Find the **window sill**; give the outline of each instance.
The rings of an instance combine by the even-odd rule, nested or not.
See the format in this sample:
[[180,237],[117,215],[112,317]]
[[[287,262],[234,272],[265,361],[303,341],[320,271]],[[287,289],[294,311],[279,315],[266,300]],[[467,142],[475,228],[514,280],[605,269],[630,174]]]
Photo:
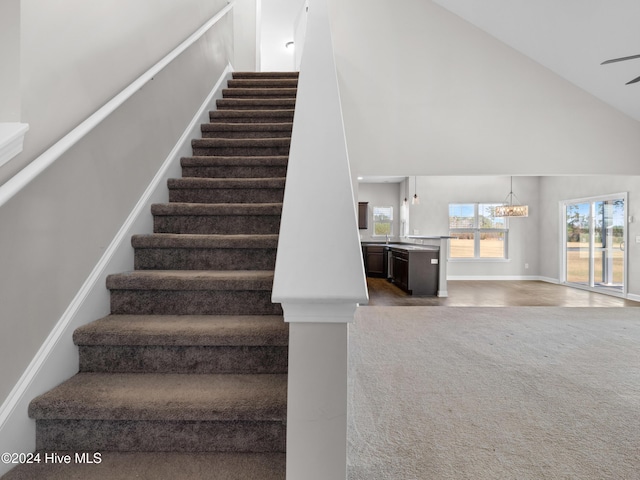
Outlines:
[[17,123],[0,123],[0,166],[2,166],[10,161],[14,157],[23,151],[23,145],[24,137],[29,128],[29,124]]

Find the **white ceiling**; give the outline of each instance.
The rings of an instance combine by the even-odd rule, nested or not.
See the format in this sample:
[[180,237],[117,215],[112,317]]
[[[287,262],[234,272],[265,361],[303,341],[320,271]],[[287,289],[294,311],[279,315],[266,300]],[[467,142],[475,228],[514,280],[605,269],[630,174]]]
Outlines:
[[604,60],[640,54],[640,0],[431,0],[513,48],[553,71],[562,77],[640,122],[640,83],[625,85],[628,81],[640,76],[640,58],[607,65],[600,65]]
[[[604,60],[640,54],[640,0],[431,0],[537,62],[617,109],[640,121],[640,83],[624,85],[640,75],[640,59],[600,66]],[[262,0],[263,23],[262,27],[263,59],[267,64],[264,69],[286,69],[278,61],[288,65],[292,55],[283,48],[284,43],[292,38],[292,24],[303,0]]]

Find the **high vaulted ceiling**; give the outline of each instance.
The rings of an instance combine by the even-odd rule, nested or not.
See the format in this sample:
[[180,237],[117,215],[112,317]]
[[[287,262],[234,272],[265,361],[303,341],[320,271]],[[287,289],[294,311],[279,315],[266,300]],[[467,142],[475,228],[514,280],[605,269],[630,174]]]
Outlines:
[[640,54],[640,0],[431,0],[438,4],[593,95],[640,122],[640,83],[625,85],[628,81],[640,76],[640,58],[607,65],[600,65],[604,60]]

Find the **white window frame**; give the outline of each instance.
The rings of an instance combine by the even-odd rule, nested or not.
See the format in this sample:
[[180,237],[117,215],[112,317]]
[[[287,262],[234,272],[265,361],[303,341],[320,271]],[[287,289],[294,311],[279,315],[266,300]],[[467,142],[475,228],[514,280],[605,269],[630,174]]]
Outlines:
[[[503,205],[503,203],[489,202],[460,202],[458,203],[449,203],[448,208],[449,233],[453,238],[462,233],[469,233],[473,234],[474,244],[474,257],[456,257],[452,256],[452,250],[450,247],[448,260],[455,262],[463,262],[467,261],[474,262],[502,262],[509,261],[509,231],[508,218],[504,216],[504,228],[480,228],[480,206],[496,206]],[[497,231],[504,234],[503,257],[480,257],[480,247],[481,237],[483,233],[497,233]],[[459,205],[472,206],[474,211],[473,222],[473,227],[457,228],[451,228],[451,223],[450,208],[454,205]]]

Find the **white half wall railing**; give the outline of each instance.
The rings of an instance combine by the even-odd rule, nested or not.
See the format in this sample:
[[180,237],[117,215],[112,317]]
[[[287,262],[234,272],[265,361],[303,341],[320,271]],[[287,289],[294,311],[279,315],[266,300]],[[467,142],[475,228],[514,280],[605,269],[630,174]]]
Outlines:
[[235,0],[231,0],[227,5],[173,50],[103,106],[25,167],[0,187],[0,208],[8,201],[90,132],[157,75],[161,71],[204,35],[234,7]]
[[357,219],[326,0],[310,0],[305,43],[300,72],[272,296],[273,301],[282,304],[285,321],[289,323],[289,351],[287,441],[287,480],[345,480],[347,473],[347,403],[348,325],[353,319],[358,304],[369,302],[357,223]]

